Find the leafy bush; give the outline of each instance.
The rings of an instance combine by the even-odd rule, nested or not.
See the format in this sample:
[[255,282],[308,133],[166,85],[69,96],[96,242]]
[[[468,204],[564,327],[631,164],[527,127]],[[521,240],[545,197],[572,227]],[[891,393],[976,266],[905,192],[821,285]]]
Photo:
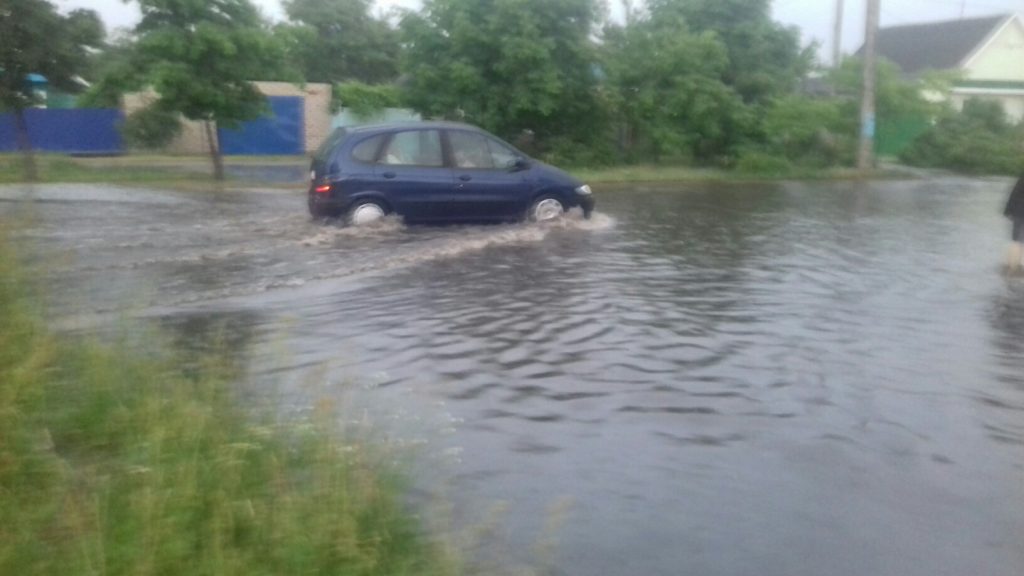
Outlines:
[[348,108],[358,117],[367,117],[386,108],[396,108],[402,105],[402,92],[394,85],[371,85],[354,81],[335,85],[332,100],[332,111],[336,112],[342,108]]
[[155,150],[163,148],[171,143],[181,132],[183,127],[179,114],[164,109],[155,105],[150,105],[128,116],[121,126],[120,130],[129,147],[134,148]]
[[768,109],[764,117],[763,128],[765,132],[766,148],[771,154],[781,156],[796,164],[819,167],[832,166],[851,163],[855,152],[856,118],[844,113],[844,102],[837,99],[817,99],[799,96],[791,96],[774,102]]
[[[908,117],[931,117],[941,112],[944,106],[937,100],[930,100],[924,97],[924,91],[940,94],[947,93],[956,76],[949,72],[928,72],[916,79],[909,79],[896,64],[883,58],[878,61],[876,69],[876,104],[878,121],[880,124]],[[863,61],[858,57],[844,58],[840,67],[831,72],[830,81],[847,104],[846,112],[855,122],[859,117],[859,108],[863,74]]]
[[1009,123],[1000,103],[972,100],[965,103],[962,112],[947,114],[929,131],[914,141],[901,156],[901,160],[912,166],[943,168],[971,174],[999,174],[1016,175],[1024,170],[1024,125],[1014,126]]
[[734,169],[739,173],[764,176],[783,176],[793,172],[793,165],[787,158],[755,150],[749,150],[741,153]]
[[545,161],[555,165],[592,168],[608,166],[614,163],[615,157],[615,151],[610,138],[604,139],[597,139],[587,142],[579,142],[565,137],[552,139],[541,143],[543,150],[539,152],[539,156]]

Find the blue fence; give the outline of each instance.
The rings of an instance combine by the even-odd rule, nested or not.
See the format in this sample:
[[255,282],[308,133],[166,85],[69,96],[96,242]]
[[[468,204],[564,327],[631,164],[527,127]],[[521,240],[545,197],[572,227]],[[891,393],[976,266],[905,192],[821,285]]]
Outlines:
[[[114,109],[30,109],[25,112],[31,146],[38,151],[77,154],[111,154],[123,152],[122,140],[117,127],[122,119],[121,111]],[[0,152],[12,152],[18,149],[15,119],[14,114],[0,114]]]
[[[35,151],[75,154],[117,154],[125,152],[118,128],[123,119],[122,113],[115,109],[30,109],[25,111],[31,145]],[[244,123],[239,129],[219,129],[221,147],[224,154],[239,155],[301,155],[305,153],[304,118],[304,99],[300,97],[268,97],[270,113],[267,117]],[[13,114],[0,114],[0,152],[18,151],[15,119]]]
[[233,155],[300,155],[305,152],[304,137],[304,100],[300,97],[268,97],[268,104],[271,111],[270,116],[244,123],[239,129],[219,129],[219,135],[221,147],[224,154]]

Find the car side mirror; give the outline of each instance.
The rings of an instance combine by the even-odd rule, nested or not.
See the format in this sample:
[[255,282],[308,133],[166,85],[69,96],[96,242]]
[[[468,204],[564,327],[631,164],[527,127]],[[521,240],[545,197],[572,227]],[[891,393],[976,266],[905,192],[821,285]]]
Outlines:
[[511,162],[509,166],[509,171],[514,172],[521,171],[529,169],[530,163],[528,159],[520,157]]

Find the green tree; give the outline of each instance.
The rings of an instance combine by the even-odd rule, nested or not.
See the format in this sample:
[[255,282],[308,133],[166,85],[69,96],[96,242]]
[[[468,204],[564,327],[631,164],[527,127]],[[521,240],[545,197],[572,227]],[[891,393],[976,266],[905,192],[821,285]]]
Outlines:
[[70,11],[67,17],[65,33],[69,35],[73,42],[80,46],[87,47],[84,64],[80,68],[76,74],[83,79],[90,82],[97,78],[99,59],[107,44],[107,35],[105,27],[99,15],[93,10],[79,10]]
[[534,132],[539,147],[565,149],[593,142],[608,129],[597,87],[597,57],[593,35],[602,15],[596,0],[427,0],[419,13],[406,13],[402,20],[404,85],[411,104],[426,116],[465,119],[511,139],[527,130]]
[[180,134],[183,128],[179,114],[167,110],[155,105],[150,105],[133,113],[126,118],[120,128],[120,132],[130,147],[140,149],[158,150],[172,143],[175,138]]
[[372,2],[368,0],[289,0],[284,6],[291,23],[278,26],[276,32],[288,48],[290,59],[300,67],[308,81],[321,82],[358,81],[372,84],[393,81],[398,75],[399,33],[384,20],[373,17],[370,12]]
[[847,104],[843,100],[832,98],[813,98],[805,96],[793,95],[777,99],[766,109],[762,124],[765,135],[765,149],[773,155],[783,157],[794,163],[821,167],[852,163],[855,152],[858,115],[849,113]]
[[[895,151],[901,144],[928,129],[934,121],[946,111],[950,87],[958,75],[947,72],[928,72],[909,79],[896,64],[881,58],[876,67],[876,100],[878,133],[876,140],[884,151]],[[832,74],[831,80],[843,103],[843,114],[849,118],[859,118],[863,63],[860,58],[847,58]],[[855,137],[858,133],[858,127],[854,127],[849,133]]]
[[693,33],[713,32],[720,38],[727,50],[728,64],[722,75],[723,81],[737,91],[745,102],[757,105],[768,104],[773,98],[791,93],[809,70],[814,59],[815,47],[801,48],[798,28],[782,26],[771,18],[771,0],[648,0],[649,12],[653,20],[671,20],[680,18]]
[[623,123],[622,147],[629,159],[657,160],[666,158],[707,160],[729,155],[750,130],[754,118],[737,93],[721,80],[729,67],[728,50],[717,35],[711,32],[691,33],[679,12],[653,12],[648,16],[634,15],[626,26],[611,26],[605,30],[604,43],[605,62],[616,108]]
[[393,85],[369,85],[358,82],[349,82],[335,85],[332,94],[331,110],[335,112],[344,107],[350,109],[356,116],[364,118],[384,109],[399,107],[402,103],[402,94],[399,88]]
[[250,0],[137,0],[143,15],[135,30],[136,37],[131,62],[121,70],[124,75],[114,81],[121,90],[147,88],[156,92],[155,107],[160,111],[179,113],[187,119],[204,123],[216,180],[224,178],[223,161],[216,127],[236,127],[242,122],[259,117],[266,109],[266,99],[250,82],[276,73],[282,76],[283,50]]
[[[917,116],[930,118],[939,113],[943,107],[939,102],[945,98],[937,98],[933,102],[924,97],[925,92],[933,92],[941,96],[948,91],[950,83],[955,78],[946,73],[929,74],[919,79],[910,79],[905,77],[898,65],[881,58],[876,65],[876,104],[879,123]],[[845,96],[854,109],[858,108],[863,75],[863,61],[859,58],[846,58],[832,74],[831,80],[840,95]]]
[[901,160],[915,166],[949,169],[971,174],[1002,174],[1015,176],[1024,171],[1024,123],[1016,126],[1010,123],[1001,104],[997,102],[970,100],[965,103],[962,112],[946,112],[930,130],[915,140],[901,155]]
[[0,107],[14,112],[18,145],[24,157],[26,178],[33,180],[38,178],[24,110],[37,104],[39,98],[27,80],[30,74],[44,75],[51,87],[70,91],[78,89],[74,78],[86,68],[88,48],[98,46],[103,40],[104,31],[97,15],[92,10],[76,10],[65,16],[58,13],[54,5],[44,0],[0,0]]
[[105,42],[103,46],[91,55],[86,78],[92,85],[78,98],[77,105],[81,108],[116,108],[121,106],[121,96],[130,89],[136,55],[136,48],[134,38],[126,36],[112,41]]

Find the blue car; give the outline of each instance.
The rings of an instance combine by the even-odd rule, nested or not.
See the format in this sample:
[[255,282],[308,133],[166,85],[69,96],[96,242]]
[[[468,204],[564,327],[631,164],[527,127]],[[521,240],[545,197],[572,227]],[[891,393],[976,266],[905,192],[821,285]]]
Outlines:
[[496,137],[476,127],[454,123],[427,122],[344,128],[334,131],[315,155],[312,164],[308,203],[310,213],[317,218],[345,218],[350,224],[363,225],[393,213],[414,222],[501,221],[528,220],[543,221],[558,218],[569,209],[579,207],[588,218],[596,205],[589,187],[561,170],[532,159]]

